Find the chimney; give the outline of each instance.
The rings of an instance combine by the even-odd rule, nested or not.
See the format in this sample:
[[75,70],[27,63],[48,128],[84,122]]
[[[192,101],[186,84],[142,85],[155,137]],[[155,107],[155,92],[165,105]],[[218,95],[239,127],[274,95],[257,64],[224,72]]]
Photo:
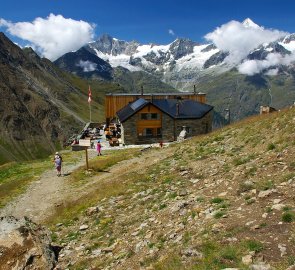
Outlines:
[[177,100],[176,107],[176,116],[179,116],[179,102]]
[[196,95],[196,85],[194,85],[194,95]]
[[151,103],[153,103],[153,98],[154,100],[153,94],[151,94]]
[[143,86],[141,86],[141,95],[142,97],[144,92],[143,91]]

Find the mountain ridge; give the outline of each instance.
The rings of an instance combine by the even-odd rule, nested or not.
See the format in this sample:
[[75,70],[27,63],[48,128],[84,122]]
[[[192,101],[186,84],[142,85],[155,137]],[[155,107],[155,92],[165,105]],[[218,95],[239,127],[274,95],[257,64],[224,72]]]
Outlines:
[[[88,118],[88,82],[72,75],[66,73],[54,65],[50,60],[40,57],[30,48],[21,49],[11,41],[2,33],[0,33],[0,137],[0,164],[10,161],[23,160],[28,160],[36,158],[44,157],[62,147],[63,143],[67,138],[81,130]],[[91,82],[90,85],[94,86],[92,108],[94,118],[97,121],[103,121],[103,116],[101,113],[103,106],[103,96],[106,91],[116,91],[121,90],[120,86],[109,83],[99,82]]]

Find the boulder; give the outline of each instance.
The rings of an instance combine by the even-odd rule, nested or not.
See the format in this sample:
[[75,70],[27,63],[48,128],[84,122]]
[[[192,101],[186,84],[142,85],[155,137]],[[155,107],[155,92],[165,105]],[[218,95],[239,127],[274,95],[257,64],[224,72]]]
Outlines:
[[0,251],[1,249],[0,264],[2,270],[21,269],[25,270],[30,269],[54,269],[57,263],[57,259],[60,248],[52,246],[49,232],[46,228],[36,224],[27,218],[17,219],[13,217],[0,217]]

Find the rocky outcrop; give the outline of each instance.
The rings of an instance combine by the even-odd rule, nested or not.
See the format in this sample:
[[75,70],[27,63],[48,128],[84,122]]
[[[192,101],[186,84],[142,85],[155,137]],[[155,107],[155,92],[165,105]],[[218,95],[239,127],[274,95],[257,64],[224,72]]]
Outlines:
[[51,270],[56,266],[59,248],[52,246],[48,231],[43,227],[40,226],[25,218],[19,220],[13,217],[0,217],[0,264],[2,270],[20,269],[25,270],[30,269]]
[[172,55],[173,55],[175,60],[180,59],[180,58],[189,54],[193,53],[194,47],[199,44],[188,39],[176,39],[170,46],[170,50]]
[[203,68],[206,69],[212,66],[220,64],[224,61],[224,59],[230,54],[225,52],[220,51],[210,57],[204,64]]
[[281,45],[277,42],[273,42],[269,44],[266,47],[262,45],[263,46],[261,46],[252,52],[248,55],[247,59],[252,60],[265,60],[267,56],[271,53],[275,53],[279,54],[283,56],[291,54],[289,53],[291,52],[287,50]]

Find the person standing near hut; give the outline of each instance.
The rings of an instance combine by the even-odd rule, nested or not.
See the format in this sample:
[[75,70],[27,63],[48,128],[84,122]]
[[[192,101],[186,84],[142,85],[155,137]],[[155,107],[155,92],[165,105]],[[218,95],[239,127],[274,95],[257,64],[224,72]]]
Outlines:
[[102,146],[100,142],[101,141],[97,141],[96,149],[97,151],[97,156],[103,155],[101,153],[101,151]]

